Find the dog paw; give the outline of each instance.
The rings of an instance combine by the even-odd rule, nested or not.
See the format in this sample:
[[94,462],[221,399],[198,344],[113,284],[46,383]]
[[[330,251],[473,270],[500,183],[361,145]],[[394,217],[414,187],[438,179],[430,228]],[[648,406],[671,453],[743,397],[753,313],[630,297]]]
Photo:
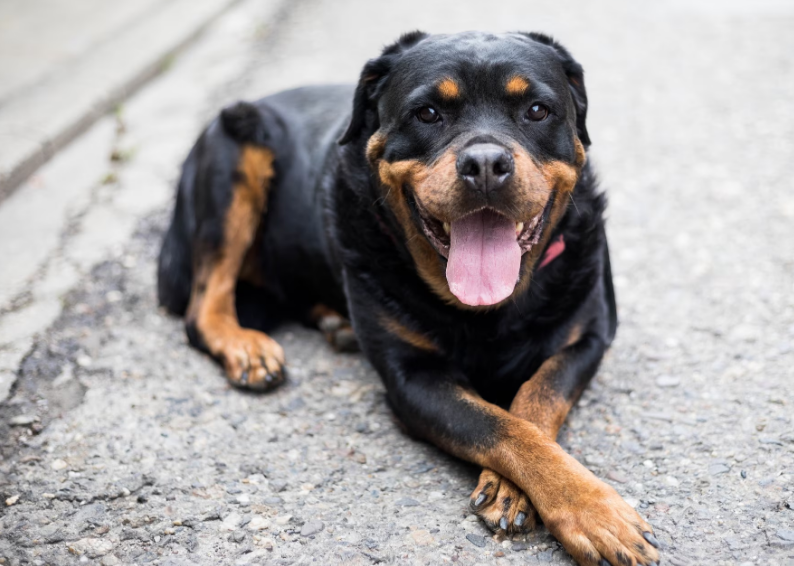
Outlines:
[[511,534],[529,531],[535,528],[537,524],[537,514],[528,497],[515,484],[489,469],[484,469],[480,476],[478,484],[471,496],[470,505],[472,511],[484,521],[489,528],[495,532],[501,531]]
[[359,351],[359,346],[357,338],[348,320],[330,310],[329,313],[323,316],[318,320],[317,325],[324,335],[329,344],[338,352],[355,352]]
[[267,335],[258,331],[241,328],[236,328],[225,333],[221,342],[217,347],[216,354],[223,364],[229,381],[234,385],[239,387],[262,391],[273,389],[285,380],[284,359],[284,353],[282,348],[277,342]]
[[544,524],[581,566],[655,566],[659,563],[658,543],[651,527],[614,489],[601,481],[575,460],[571,465],[576,468],[571,475],[556,475],[553,480],[557,489],[547,491],[536,504]]

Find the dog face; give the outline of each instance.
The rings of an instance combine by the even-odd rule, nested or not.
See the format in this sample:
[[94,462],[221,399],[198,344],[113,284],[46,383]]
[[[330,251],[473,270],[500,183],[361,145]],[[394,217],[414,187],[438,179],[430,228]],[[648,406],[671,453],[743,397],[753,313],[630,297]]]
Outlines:
[[533,267],[551,231],[564,212],[585,160],[585,145],[590,144],[585,125],[586,99],[581,68],[562,47],[543,35],[521,33],[498,35],[471,32],[462,34],[430,36],[416,32],[405,36],[365,66],[355,97],[353,117],[342,143],[366,136],[366,157],[379,177],[387,201],[401,225],[420,274],[443,299],[463,306],[496,306],[527,286]]

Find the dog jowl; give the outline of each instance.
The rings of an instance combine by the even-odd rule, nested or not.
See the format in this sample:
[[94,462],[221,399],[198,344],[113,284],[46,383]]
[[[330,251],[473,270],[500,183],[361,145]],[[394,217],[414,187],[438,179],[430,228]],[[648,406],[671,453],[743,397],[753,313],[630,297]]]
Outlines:
[[364,66],[357,86],[305,87],[230,107],[203,133],[184,165],[174,217],[161,253],[158,285],[162,305],[185,316],[189,340],[222,363],[232,385],[268,390],[286,379],[284,350],[263,331],[289,316],[318,327],[336,348],[356,342],[383,379],[391,408],[409,433],[484,468],[469,504],[491,529],[515,534],[543,522],[580,565],[652,565],[659,559],[652,528],[619,495],[564,451],[555,440],[565,418],[596,371],[615,334],[617,320],[603,217],[605,203],[588,161],[587,99],[582,68],[560,44],[535,33],[428,35],[417,31],[404,36]]

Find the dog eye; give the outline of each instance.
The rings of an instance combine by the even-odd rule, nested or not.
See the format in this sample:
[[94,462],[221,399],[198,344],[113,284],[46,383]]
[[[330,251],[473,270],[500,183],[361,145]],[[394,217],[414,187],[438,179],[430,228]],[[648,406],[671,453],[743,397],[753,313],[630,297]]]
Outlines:
[[549,109],[545,105],[541,104],[533,104],[527,112],[526,118],[531,121],[542,121],[547,117],[549,113]]
[[416,115],[419,120],[424,123],[434,123],[440,120],[440,114],[433,108],[428,106],[420,108],[417,112]]

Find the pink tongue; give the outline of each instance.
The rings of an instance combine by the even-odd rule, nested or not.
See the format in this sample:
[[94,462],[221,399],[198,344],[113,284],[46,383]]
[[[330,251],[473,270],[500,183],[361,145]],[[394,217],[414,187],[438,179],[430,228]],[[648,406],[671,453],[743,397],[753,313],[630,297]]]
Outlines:
[[515,222],[501,215],[487,209],[467,216],[451,224],[451,240],[446,275],[451,292],[463,303],[469,305],[493,305],[503,300],[512,294],[519,275],[521,254],[515,230]]

